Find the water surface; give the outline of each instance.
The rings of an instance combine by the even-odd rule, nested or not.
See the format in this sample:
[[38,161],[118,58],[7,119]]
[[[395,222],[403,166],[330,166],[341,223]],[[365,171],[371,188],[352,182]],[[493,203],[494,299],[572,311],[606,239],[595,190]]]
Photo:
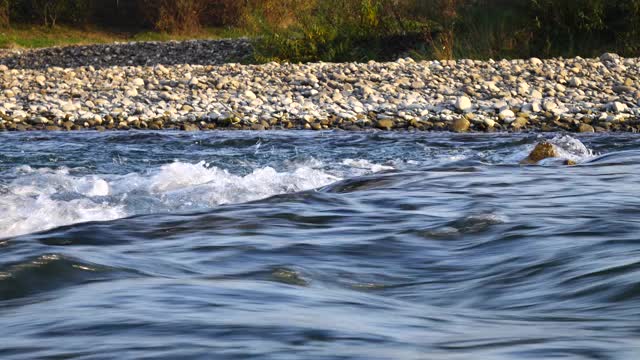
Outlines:
[[[116,132],[112,133],[0,133],[0,357],[8,359],[59,358],[380,359],[634,359],[640,351],[640,137],[630,135],[596,135],[574,138],[557,134],[460,135],[419,133],[269,132],[224,132],[192,133]],[[569,168],[559,160],[547,160],[537,166],[520,166],[519,162],[542,138],[556,143],[562,155],[579,163]]]

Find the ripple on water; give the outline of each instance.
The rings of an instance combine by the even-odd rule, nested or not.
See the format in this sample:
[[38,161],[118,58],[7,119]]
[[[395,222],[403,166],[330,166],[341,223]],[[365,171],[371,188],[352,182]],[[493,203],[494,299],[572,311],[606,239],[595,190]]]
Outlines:
[[[149,133],[125,134],[0,134],[0,310],[2,317],[0,352],[7,358],[117,357],[128,358],[219,358],[400,359],[538,359],[542,358],[595,359],[633,359],[640,350],[637,343],[640,290],[639,210],[640,139],[629,135],[543,136],[526,134],[472,135],[391,133]],[[551,160],[533,167],[518,164],[542,138],[552,142],[564,157],[579,159],[579,166],[567,167]]]

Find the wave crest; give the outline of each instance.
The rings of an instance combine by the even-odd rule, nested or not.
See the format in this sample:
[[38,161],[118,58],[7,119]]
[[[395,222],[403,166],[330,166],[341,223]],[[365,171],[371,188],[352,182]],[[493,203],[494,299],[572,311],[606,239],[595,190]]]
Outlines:
[[258,168],[245,175],[235,175],[226,170],[211,166],[203,161],[195,163],[176,162],[159,167],[147,173],[134,173],[126,175],[75,175],[69,168],[51,169],[34,169],[26,165],[15,170],[21,175],[2,189],[0,196],[0,237],[10,237],[80,222],[112,220],[143,213],[156,213],[170,211],[207,209],[216,205],[251,201],[279,194],[303,191],[324,186],[342,179],[324,171],[306,166],[300,166],[289,171],[279,172],[271,167]]

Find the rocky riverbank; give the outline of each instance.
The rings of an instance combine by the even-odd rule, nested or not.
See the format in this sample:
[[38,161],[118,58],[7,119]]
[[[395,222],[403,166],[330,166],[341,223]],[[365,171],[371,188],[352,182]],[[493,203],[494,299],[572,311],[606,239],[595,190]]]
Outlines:
[[224,62],[250,58],[250,44],[245,40],[223,40],[162,43],[112,44],[17,52],[11,51],[0,54],[0,130],[75,130],[178,129],[187,130],[228,129],[331,129],[358,130],[375,128],[384,130],[519,131],[621,131],[636,132],[640,130],[640,59],[606,54],[597,59],[535,59],[504,61],[431,61],[419,62],[403,58],[395,62],[286,64],[244,65]]
[[234,61],[237,62],[248,61],[252,55],[250,42],[246,39],[174,41],[164,42],[138,42],[57,47],[28,50],[6,49],[0,50],[0,63],[12,69],[45,69],[51,67],[70,68],[88,66],[99,68],[118,66],[153,66],[158,64],[169,65],[183,64],[202,65],[218,65]]

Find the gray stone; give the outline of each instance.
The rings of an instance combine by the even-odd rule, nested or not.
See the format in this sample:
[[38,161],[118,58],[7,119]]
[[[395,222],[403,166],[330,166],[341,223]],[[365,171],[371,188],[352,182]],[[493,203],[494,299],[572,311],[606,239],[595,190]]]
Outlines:
[[471,110],[472,106],[471,101],[468,97],[464,96],[461,96],[456,99],[455,106],[459,111],[466,112]]
[[498,115],[501,120],[512,119],[510,118],[515,118],[515,114],[512,110],[508,109],[507,109],[500,111],[499,115]]
[[542,60],[541,60],[538,58],[534,57],[529,60],[529,62],[535,67],[537,67],[543,64]]
[[573,87],[580,87],[582,84],[582,80],[579,78],[574,76],[574,78],[573,76],[569,82],[569,85]]
[[635,88],[625,85],[616,85],[612,87],[612,89],[613,91],[619,94],[626,93],[631,93],[635,91]]
[[544,102],[542,106],[545,111],[552,111],[556,109],[557,109],[558,106],[556,102],[551,100],[548,100]]
[[618,113],[624,112],[628,110],[628,109],[627,105],[617,101],[616,102],[610,103],[609,106],[608,106],[611,111]]
[[620,56],[616,54],[612,53],[605,53],[600,56],[600,60],[604,62],[605,61],[614,62],[619,60],[620,58]]

